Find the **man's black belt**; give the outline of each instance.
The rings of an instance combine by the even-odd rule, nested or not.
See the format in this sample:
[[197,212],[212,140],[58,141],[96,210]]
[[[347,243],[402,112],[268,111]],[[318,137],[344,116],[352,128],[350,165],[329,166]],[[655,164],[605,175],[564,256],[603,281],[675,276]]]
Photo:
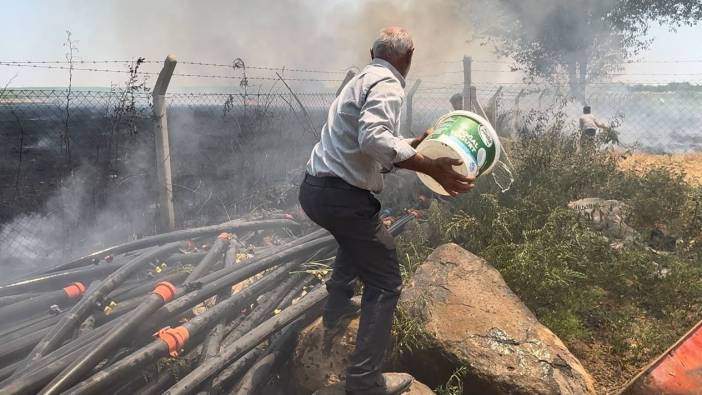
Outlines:
[[369,191],[352,185],[340,178],[335,176],[314,176],[306,173],[305,177],[304,182],[310,185],[330,187],[340,189],[351,190],[356,191],[369,192]]

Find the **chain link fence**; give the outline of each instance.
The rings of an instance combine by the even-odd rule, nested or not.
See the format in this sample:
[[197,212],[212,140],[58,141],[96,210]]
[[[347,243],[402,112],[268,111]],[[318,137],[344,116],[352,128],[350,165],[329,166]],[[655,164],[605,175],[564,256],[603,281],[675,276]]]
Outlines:
[[[3,261],[37,262],[79,255],[114,242],[155,232],[156,176],[154,166],[154,126],[151,113],[151,96],[147,89],[114,89],[106,90],[4,90],[0,95],[0,249]],[[180,227],[225,220],[263,206],[285,206],[296,202],[295,186],[333,100],[335,92],[301,93],[280,90],[266,93],[175,93],[167,95],[175,204]],[[621,142],[657,152],[702,151],[702,91],[662,92],[623,89],[594,91],[585,99],[602,122],[616,120]],[[500,134],[514,134],[530,112],[557,108],[571,116],[576,126],[582,103],[554,90],[490,86],[481,86],[475,91],[484,110]],[[452,110],[449,98],[461,88],[432,89],[420,87],[403,115],[406,135],[418,135],[433,124],[438,117]]]

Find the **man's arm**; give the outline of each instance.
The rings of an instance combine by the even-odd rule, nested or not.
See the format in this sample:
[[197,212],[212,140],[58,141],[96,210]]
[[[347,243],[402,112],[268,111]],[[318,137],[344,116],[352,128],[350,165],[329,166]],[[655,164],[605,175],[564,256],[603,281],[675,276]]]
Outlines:
[[439,182],[450,195],[455,196],[460,193],[467,192],[474,187],[474,179],[462,175],[453,170],[453,166],[461,165],[461,161],[447,158],[430,159],[415,151],[415,147],[428,135],[428,130],[421,139],[416,139],[411,143],[395,135],[392,130],[399,115],[402,102],[403,90],[398,84],[388,80],[379,82],[369,92],[359,118],[359,144],[361,151],[375,159],[386,169],[390,169],[394,166],[427,174]]
[[394,163],[400,162],[414,156],[416,152],[411,144],[406,140],[396,136],[393,129],[399,116],[402,103],[403,91],[399,83],[388,79],[377,82],[368,93],[366,100],[361,110],[359,121],[358,140],[361,151],[370,156],[381,164],[385,170],[392,169]]

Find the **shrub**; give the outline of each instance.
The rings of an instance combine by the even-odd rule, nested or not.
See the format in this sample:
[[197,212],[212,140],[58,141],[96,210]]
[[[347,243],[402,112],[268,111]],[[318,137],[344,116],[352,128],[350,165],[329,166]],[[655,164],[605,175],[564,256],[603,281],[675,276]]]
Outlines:
[[[500,271],[508,284],[544,323],[567,342],[604,343],[607,355],[594,356],[606,364],[615,359],[620,366],[611,366],[611,371],[633,373],[689,329],[702,314],[702,240],[701,189],[687,184],[681,171],[665,167],[652,168],[643,173],[621,170],[619,164],[622,154],[610,149],[578,149],[576,134],[561,112],[531,114],[512,146],[511,152],[515,182],[507,193],[499,193],[490,177],[481,177],[475,190],[445,203],[434,202],[429,210],[426,229],[420,240],[421,249],[406,249],[407,243],[401,245],[407,273],[411,273],[432,247],[447,242],[455,242],[483,257]],[[632,209],[627,220],[650,244],[631,243],[615,248],[604,235],[593,230],[585,219],[566,207],[569,202],[586,196],[621,200]],[[652,236],[661,233],[673,242],[663,252],[650,248]]]

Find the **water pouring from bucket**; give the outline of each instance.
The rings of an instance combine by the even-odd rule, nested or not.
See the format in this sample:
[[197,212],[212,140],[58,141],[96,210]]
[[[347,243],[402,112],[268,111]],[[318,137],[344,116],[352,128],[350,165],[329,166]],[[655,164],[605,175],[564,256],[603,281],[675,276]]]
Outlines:
[[[434,159],[444,157],[462,160],[462,165],[454,167],[454,170],[463,175],[476,178],[482,175],[491,173],[501,160],[502,147],[498,135],[488,121],[478,115],[468,111],[454,111],[443,116],[436,123],[431,134],[417,147],[417,151],[426,157]],[[422,173],[417,173],[421,181],[434,192],[443,195],[449,195],[443,187],[430,176]],[[501,182],[495,179],[497,183],[504,192],[509,186],[505,189]]]

